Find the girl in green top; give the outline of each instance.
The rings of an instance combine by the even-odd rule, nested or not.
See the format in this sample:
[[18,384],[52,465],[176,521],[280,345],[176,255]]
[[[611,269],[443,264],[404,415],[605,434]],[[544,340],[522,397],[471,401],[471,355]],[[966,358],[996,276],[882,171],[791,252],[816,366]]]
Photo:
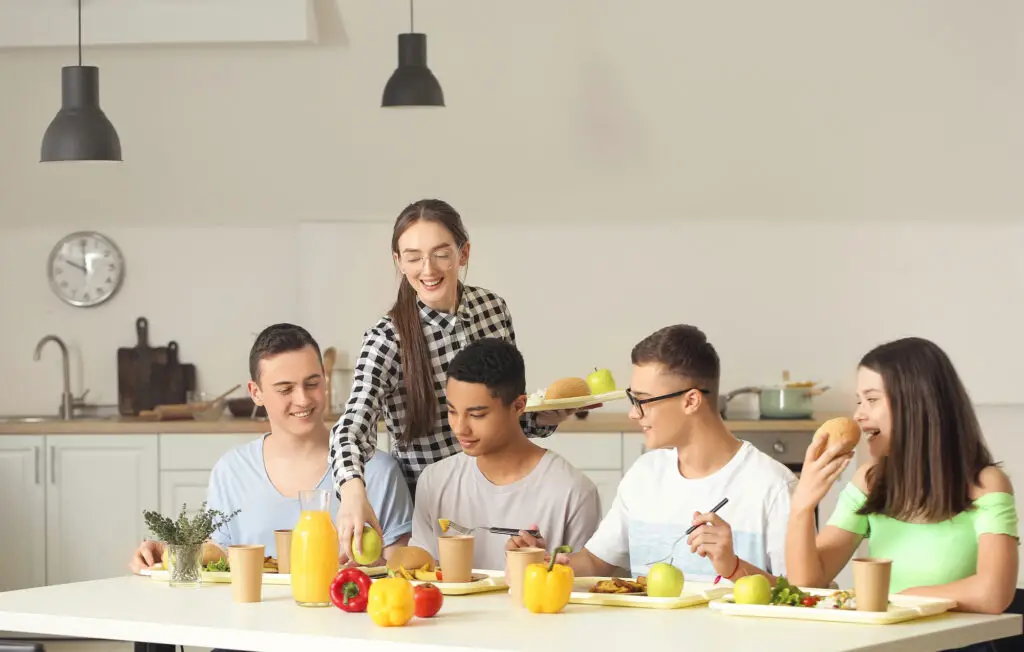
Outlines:
[[1006,610],[1015,594],[1018,571],[1017,513],[1010,480],[995,464],[986,446],[970,399],[947,355],[936,345],[922,338],[905,338],[876,347],[861,360],[857,376],[857,408],[854,416],[867,442],[870,461],[859,468],[852,482],[843,489],[834,514],[815,538],[814,509],[849,463],[853,453],[843,454],[823,449],[827,439],[818,438],[809,446],[799,482],[792,498],[786,545],[787,578],[797,586],[826,587],[851,558],[864,537],[868,538],[870,556],[892,559],[890,592],[953,599],[961,611],[997,614]]

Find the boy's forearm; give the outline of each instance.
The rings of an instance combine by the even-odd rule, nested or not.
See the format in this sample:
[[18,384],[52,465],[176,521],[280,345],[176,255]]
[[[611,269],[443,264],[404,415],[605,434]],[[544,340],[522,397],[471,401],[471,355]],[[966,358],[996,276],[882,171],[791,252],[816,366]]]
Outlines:
[[768,579],[773,587],[776,582],[776,577],[770,573],[756,566],[737,557],[738,564],[736,564],[736,569],[731,577],[723,577],[723,579],[727,579],[734,582],[742,577],[754,575],[762,575]]
[[616,577],[629,576],[629,571],[615,566],[606,562],[585,548],[577,552],[569,555],[569,565],[577,576],[598,577]]

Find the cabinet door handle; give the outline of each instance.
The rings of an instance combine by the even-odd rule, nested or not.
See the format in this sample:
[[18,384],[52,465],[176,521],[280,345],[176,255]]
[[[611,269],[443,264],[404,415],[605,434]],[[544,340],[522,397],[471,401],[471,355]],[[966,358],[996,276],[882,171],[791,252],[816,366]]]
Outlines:
[[56,484],[55,452],[55,447],[51,447],[49,453],[50,451],[50,456],[49,462],[50,468],[51,484]]
[[34,464],[35,484],[38,485],[40,484],[40,460],[41,462],[40,447],[35,445],[34,450]]

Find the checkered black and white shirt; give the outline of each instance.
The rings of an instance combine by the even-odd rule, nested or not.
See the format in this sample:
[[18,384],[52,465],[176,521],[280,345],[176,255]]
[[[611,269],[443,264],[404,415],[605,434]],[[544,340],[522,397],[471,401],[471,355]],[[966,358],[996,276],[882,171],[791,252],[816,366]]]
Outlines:
[[[441,312],[426,306],[417,299],[424,334],[433,362],[435,392],[438,399],[438,418],[431,432],[407,445],[404,450],[398,447],[397,437],[404,427],[406,392],[404,387],[398,336],[391,318],[386,315],[364,333],[361,351],[355,367],[351,392],[344,412],[332,429],[331,463],[336,492],[346,480],[363,477],[364,464],[376,453],[377,424],[382,412],[395,456],[413,493],[420,472],[428,465],[462,451],[449,426],[444,390],[448,365],[456,353],[471,342],[484,337],[497,337],[515,343],[515,335],[507,305],[502,298],[486,289],[465,286],[457,314]],[[524,431],[530,437],[547,437],[555,431],[555,426],[537,426],[535,413],[526,413],[522,420]]]

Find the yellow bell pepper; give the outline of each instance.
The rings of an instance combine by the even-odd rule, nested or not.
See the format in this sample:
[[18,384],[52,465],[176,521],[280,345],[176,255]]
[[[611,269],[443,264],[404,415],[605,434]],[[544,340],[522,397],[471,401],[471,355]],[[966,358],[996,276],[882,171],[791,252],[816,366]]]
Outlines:
[[368,595],[367,611],[372,621],[380,627],[404,626],[413,617],[415,605],[414,600],[414,591],[412,585],[407,579],[400,577],[388,577],[375,580],[371,585]]
[[574,572],[570,566],[554,563],[558,554],[571,552],[571,547],[567,546],[558,547],[552,554],[550,564],[536,563],[527,565],[523,582],[523,602],[525,607],[533,613],[558,613],[568,604],[574,581]]

